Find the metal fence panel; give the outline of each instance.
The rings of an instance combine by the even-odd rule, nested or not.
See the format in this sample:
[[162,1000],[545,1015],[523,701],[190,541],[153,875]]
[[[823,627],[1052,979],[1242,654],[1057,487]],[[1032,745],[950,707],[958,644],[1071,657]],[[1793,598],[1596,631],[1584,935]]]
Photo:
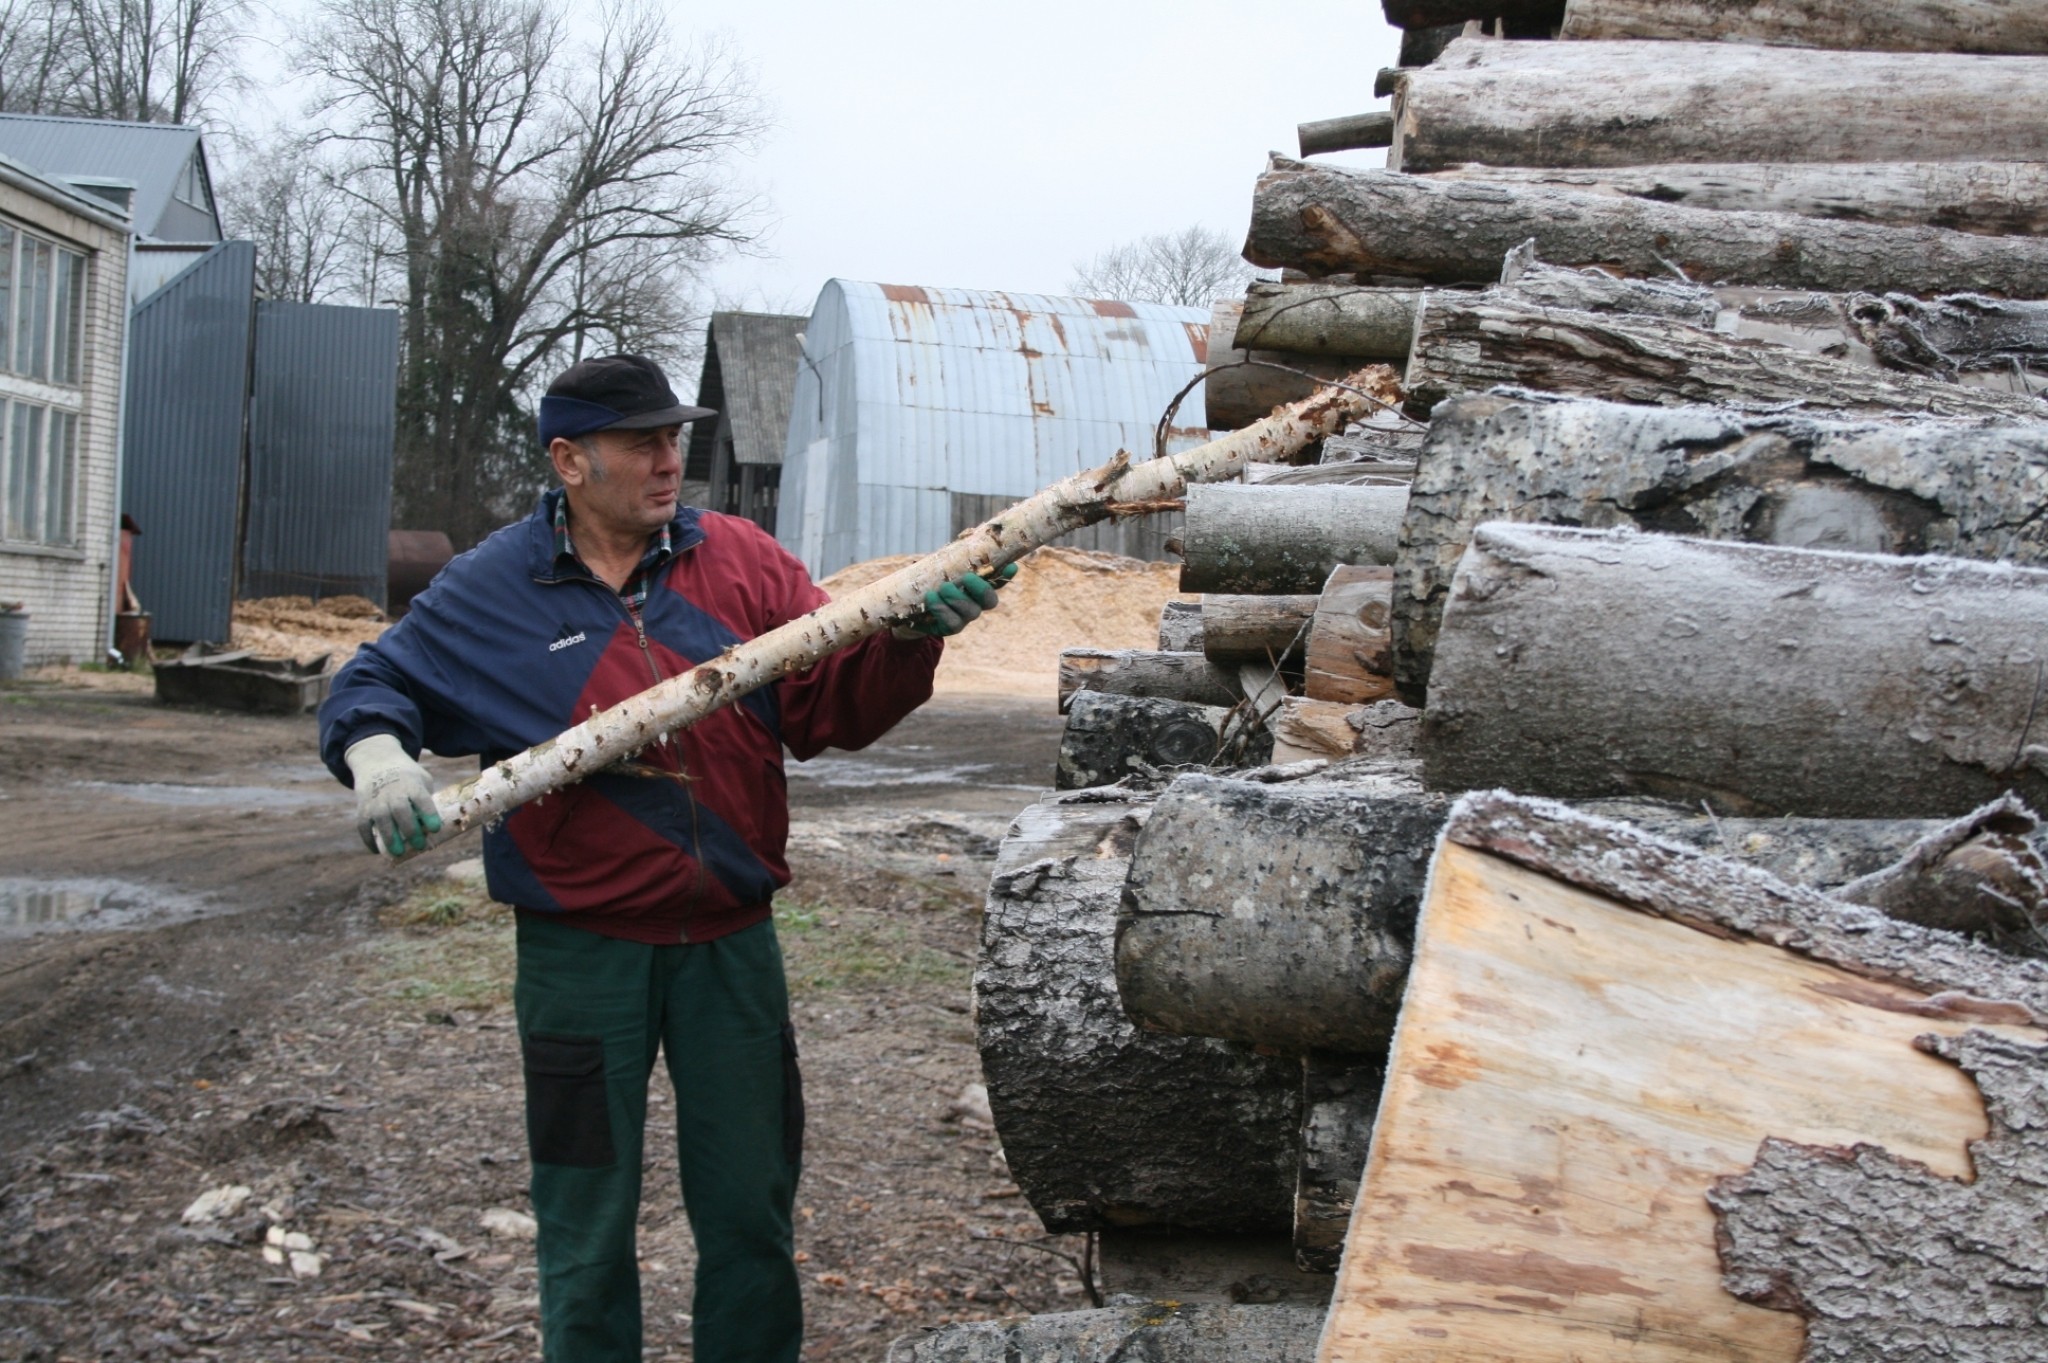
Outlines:
[[133,587],[153,619],[154,636],[165,642],[226,641],[230,629],[244,456],[244,421],[252,327],[254,246],[230,241],[214,248],[139,305],[132,314],[123,446],[123,507],[142,529],[135,543]]
[[245,598],[286,595],[321,598],[352,593],[386,605],[399,329],[396,311],[266,300],[258,303],[250,411],[248,511],[240,595]]

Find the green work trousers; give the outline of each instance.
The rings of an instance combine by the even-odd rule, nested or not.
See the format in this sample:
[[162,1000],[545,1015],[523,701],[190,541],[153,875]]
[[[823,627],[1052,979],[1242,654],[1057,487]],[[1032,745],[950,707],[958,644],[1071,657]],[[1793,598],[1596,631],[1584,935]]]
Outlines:
[[781,954],[771,921],[703,943],[652,946],[610,938],[532,913],[518,915],[515,1004],[524,1063],[532,1202],[537,1220],[543,1353],[548,1363],[641,1363],[643,1342],[636,1236],[648,1084],[657,1051],[664,1057],[676,1093],[677,1155],[684,1203],[698,1253],[693,1305],[693,1351],[697,1363],[796,1363],[802,1339],[801,1304],[793,1255],[792,1208],[801,1150],[802,1104]]

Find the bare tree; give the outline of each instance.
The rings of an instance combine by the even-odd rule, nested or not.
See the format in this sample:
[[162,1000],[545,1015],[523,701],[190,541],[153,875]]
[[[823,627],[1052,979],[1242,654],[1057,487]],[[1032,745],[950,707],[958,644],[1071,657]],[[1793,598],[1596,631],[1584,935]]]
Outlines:
[[280,131],[222,179],[217,199],[225,235],[256,243],[256,286],[265,296],[299,302],[360,301],[376,273],[374,265],[365,271],[368,238],[374,231],[357,202],[341,184],[335,167],[325,163],[306,137]]
[[0,9],[0,110],[180,124],[203,119],[219,96],[242,82],[236,46],[247,37],[248,0],[8,0]]
[[369,216],[362,251],[374,298],[400,306],[402,347],[394,513],[398,526],[442,529],[468,544],[521,510],[547,476],[528,418],[538,388],[575,355],[625,347],[671,356],[702,268],[718,251],[751,237],[753,204],[731,190],[727,160],[754,136],[760,119],[745,75],[718,50],[679,51],[661,14],[632,0],[614,0],[592,16],[598,36],[588,49],[568,40],[565,0],[321,0],[319,25],[299,53],[300,68],[321,82],[322,139],[344,165],[339,182]]
[[1238,293],[1259,274],[1222,232],[1194,225],[1179,232],[1154,234],[1106,249],[1087,261],[1076,262],[1068,288],[1078,295],[1108,299],[1205,307],[1217,298]]

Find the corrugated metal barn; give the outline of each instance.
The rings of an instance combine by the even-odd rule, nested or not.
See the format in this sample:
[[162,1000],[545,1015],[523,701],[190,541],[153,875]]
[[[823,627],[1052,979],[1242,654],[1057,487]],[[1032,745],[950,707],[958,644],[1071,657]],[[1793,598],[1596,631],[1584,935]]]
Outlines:
[[798,338],[808,322],[806,317],[729,311],[714,314],[708,327],[705,357],[696,404],[716,410],[720,417],[691,425],[684,478],[701,506],[752,520],[770,533],[775,532],[779,480],[799,359]]
[[[817,577],[877,556],[927,551],[1054,480],[1107,461],[1120,449],[1149,457],[1157,421],[1175,395],[1201,372],[1206,356],[1208,311],[1171,306],[834,280],[827,283],[805,328],[781,476],[776,535]],[[1163,540],[1178,527],[1167,516],[1083,530],[1065,543],[1152,559],[1164,558]],[[1187,449],[1207,437],[1199,388],[1182,402],[1166,448]]]

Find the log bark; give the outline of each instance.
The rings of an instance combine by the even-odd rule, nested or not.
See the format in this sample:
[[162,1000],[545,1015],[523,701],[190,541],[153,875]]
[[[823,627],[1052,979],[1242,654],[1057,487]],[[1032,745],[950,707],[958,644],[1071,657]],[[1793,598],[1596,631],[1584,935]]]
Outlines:
[[1942,1356],[2011,1363],[2043,1356],[2048,1330],[2037,1310],[2048,1243],[2038,1212],[2038,1180],[2048,1175],[2047,967],[1783,884],[1768,875],[1548,805],[1494,794],[1460,800],[1432,865],[1408,993],[1321,1357],[1360,1362],[1412,1352],[1419,1328],[1441,1357],[1555,1359],[1653,1354],[1669,1363]]
[[1384,1079],[1384,1059],[1318,1054],[1303,1058],[1303,1122],[1297,1164],[1294,1242],[1297,1264],[1307,1272],[1335,1273],[1368,1154],[1374,1117]]
[[2036,5],[1984,0],[1899,0],[1876,6],[1861,0],[1749,0],[1735,5],[1708,0],[1570,0],[1564,7],[1559,37],[1570,39],[1643,39],[1717,42],[1878,51],[2001,54],[2048,54],[2048,13]]
[[1333,569],[1316,601],[1307,635],[1303,692],[1308,699],[1361,705],[1388,699],[1393,691],[1391,636],[1391,596],[1393,571],[1390,567],[1341,565]]
[[1169,601],[1162,606],[1159,636],[1159,649],[1163,652],[1202,652],[1202,623],[1201,608],[1199,602]]
[[2024,298],[2048,297],[2048,240],[2030,237],[1989,237],[1935,227],[1901,228],[1780,213],[1716,210],[1581,190],[1320,167],[1276,157],[1257,184],[1245,254],[1256,265],[1295,268],[1316,276],[1350,272],[1364,279],[1398,279],[1443,285],[1491,285],[1509,251],[1533,237],[1539,258],[1562,266],[1598,266],[1627,277],[1669,278],[1674,265],[1693,281],[1843,292],[1935,294],[1974,291]]
[[[1222,759],[1230,709],[1155,698],[1083,691],[1072,698],[1056,761],[1054,789],[1069,790],[1111,785],[1135,773],[1166,768],[1208,765]],[[1271,754],[1270,735],[1263,744],[1265,752],[1246,752],[1243,759],[1251,763]]]
[[889,1346],[885,1363],[1127,1363],[1313,1363],[1325,1308],[1292,1304],[1248,1305],[1177,1301],[1155,1302],[952,1325],[900,1337]]
[[1150,810],[1151,795],[1104,789],[1047,797],[1024,811],[1006,838],[992,875],[975,982],[976,1034],[993,1112],[1012,1174],[1048,1229],[1058,1232],[1153,1226],[1197,1231],[1286,1233],[1292,1222],[1295,1146],[1300,1118],[1299,1065],[1219,1041],[1143,1034],[1124,1017],[1117,995],[1113,960],[1115,924],[1132,845]]
[[1729,44],[1616,41],[1593,46],[1491,41],[1467,37],[1456,40],[1433,65],[1407,72],[1394,91],[1395,140],[1388,168],[1419,173],[1470,162],[1504,165],[1593,167],[1688,162],[1896,162],[1960,160],[2048,161],[2048,62],[2036,57],[1842,52],[1817,61],[1810,53]]
[[1081,648],[1065,650],[1060,656],[1058,676],[1059,710],[1066,714],[1077,693],[1094,692],[1127,696],[1142,696],[1197,705],[1231,707],[1243,698],[1234,669],[1214,666],[1200,653],[1170,653],[1142,650],[1113,650]]
[[1440,292],[1430,295],[1420,318],[1407,374],[1408,411],[1426,414],[1446,397],[1503,385],[1638,403],[1804,404],[1811,409],[1863,416],[1906,414],[2038,420],[2048,416],[2048,402],[1913,374],[1882,371],[1764,341],[1732,337],[1660,318],[1547,309],[1504,290],[1478,294]]
[[1616,196],[1708,210],[1791,214],[1895,227],[1934,227],[1984,235],[2030,235],[2048,233],[2048,164],[2032,162],[1937,161],[1878,163],[1680,163],[1588,169],[1466,164],[1431,173],[1432,180],[1474,180],[1505,186],[1534,186]]
[[1393,591],[1394,672],[1401,695],[1417,704],[1425,694],[1443,601],[1473,528],[1485,520],[1514,519],[1602,528],[1627,525],[1689,536],[1906,555],[1932,554],[2048,565],[2048,530],[2036,513],[2048,500],[2048,425],[2002,426],[1934,421],[1846,424],[1797,415],[1748,416],[1726,410],[1640,407],[1589,401],[1474,396],[1445,403],[1436,412],[1403,523]]
[[2015,955],[2048,956],[2048,868],[2041,851],[2038,819],[2023,803],[2009,796],[1939,828],[1914,843],[1897,862],[1840,887],[1834,894],[1843,900],[1879,908],[1892,917],[1977,938]]
[[1200,489],[1187,497],[1180,590],[1208,593],[1282,594],[1319,592],[1335,565],[1391,562],[1407,492],[1406,486],[1247,487],[1241,485]]
[[1391,371],[1379,369],[1352,375],[1343,386],[1278,411],[1257,424],[1177,455],[1136,462],[1123,452],[1108,464],[1061,480],[912,564],[611,707],[540,745],[497,762],[469,780],[434,794],[442,830],[429,839],[434,845],[503,816],[526,802],[609,767],[745,696],[880,631],[914,618],[922,610],[925,593],[970,572],[991,573],[1071,530],[1112,518],[1114,505],[1171,500],[1193,483],[1236,476],[1252,460],[1281,460],[1377,409],[1373,394],[1391,400],[1399,390]]
[[1499,523],[1479,526],[1453,580],[1437,648],[1423,735],[1425,771],[1433,789],[1496,787],[1569,798],[1635,794],[1706,803],[1723,812],[1831,817],[1929,817],[1962,814],[2013,789],[2038,806],[2048,799],[2048,748],[2040,744],[2043,630],[2048,630],[2048,572],[1945,558],[1902,559]]
[[1403,761],[1417,758],[1421,712],[1397,701],[1388,700],[1359,705],[1288,696],[1268,723],[1274,742],[1272,761],[1278,765],[1314,759],[1335,762],[1357,757]]
[[1202,651],[1212,663],[1234,666],[1249,662],[1291,666],[1300,664],[1320,598],[1315,595],[1243,595],[1214,593],[1205,595],[1202,602],[1203,638]]
[[[1446,810],[1444,796],[1427,793],[1398,767],[1358,776],[1355,766],[1282,783],[1209,773],[1180,776],[1162,794],[1134,852],[1118,927],[1116,969],[1123,1009],[1141,1025],[1177,1034],[1219,1037],[1293,1054],[1327,1050],[1373,1058],[1383,1054],[1399,1010],[1425,870]],[[1710,817],[1698,810],[1640,801],[1606,801],[1589,807],[1662,837],[1745,862],[1801,884],[1830,890],[1892,867],[1944,826],[1924,820],[1747,819]]]
[[1565,11],[1564,0],[1382,0],[1382,9],[1387,22],[1394,27],[1410,30],[1424,29],[1501,18],[1524,24],[1554,27],[1561,22]]
[[1393,132],[1392,113],[1381,111],[1299,124],[1297,129],[1298,147],[1302,156],[1349,150],[1382,148],[1391,145]]
[[1245,344],[1269,350],[1336,358],[1367,354],[1384,361],[1405,362],[1412,344],[1414,315],[1421,295],[1414,289],[1390,289],[1339,283],[1271,283],[1261,281],[1249,284],[1235,333]]

